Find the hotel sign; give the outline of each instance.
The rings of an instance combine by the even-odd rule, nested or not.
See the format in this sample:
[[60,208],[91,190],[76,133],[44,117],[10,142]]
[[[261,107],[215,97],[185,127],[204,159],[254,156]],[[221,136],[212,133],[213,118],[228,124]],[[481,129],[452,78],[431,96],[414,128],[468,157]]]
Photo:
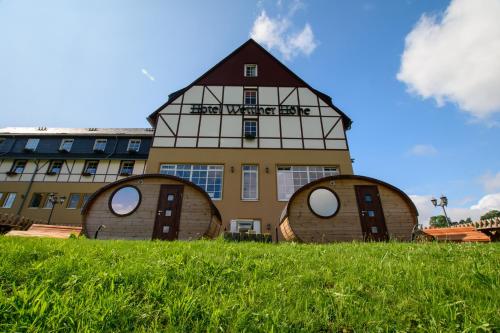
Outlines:
[[310,109],[301,107],[284,105],[276,107],[277,106],[255,106],[231,104],[218,106],[208,106],[199,104],[191,105],[191,114],[218,115],[218,114],[233,115],[256,115],[265,116],[270,115],[293,116],[310,116]]

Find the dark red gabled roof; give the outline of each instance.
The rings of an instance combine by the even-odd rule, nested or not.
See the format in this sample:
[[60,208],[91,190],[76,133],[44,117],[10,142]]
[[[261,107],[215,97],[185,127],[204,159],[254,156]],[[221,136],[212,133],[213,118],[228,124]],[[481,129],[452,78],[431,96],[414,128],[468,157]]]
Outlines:
[[[169,97],[168,101],[160,107],[147,118],[150,123],[155,127],[157,113],[168,105],[172,101],[194,85],[203,85],[266,86],[297,87],[307,87],[317,94],[321,100],[337,111],[342,117],[344,128],[349,129],[352,123],[351,119],[332,103],[331,97],[314,89],[277,59],[263,47],[252,39],[251,38],[227,56],[188,86],[173,93]],[[258,64],[258,77],[245,77],[243,72],[244,68],[244,64]]]

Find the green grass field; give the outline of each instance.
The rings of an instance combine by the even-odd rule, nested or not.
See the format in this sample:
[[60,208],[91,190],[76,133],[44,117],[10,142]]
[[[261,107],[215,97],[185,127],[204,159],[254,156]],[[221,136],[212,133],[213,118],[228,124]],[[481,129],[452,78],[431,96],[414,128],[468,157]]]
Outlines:
[[0,237],[0,331],[79,331],[170,331],[174,332],[219,331],[241,332],[246,331],[284,332],[293,331],[335,332],[340,331],[450,331],[500,331],[500,244],[470,244],[346,243],[323,245],[228,243],[221,241],[173,242],[155,242],[31,239]]

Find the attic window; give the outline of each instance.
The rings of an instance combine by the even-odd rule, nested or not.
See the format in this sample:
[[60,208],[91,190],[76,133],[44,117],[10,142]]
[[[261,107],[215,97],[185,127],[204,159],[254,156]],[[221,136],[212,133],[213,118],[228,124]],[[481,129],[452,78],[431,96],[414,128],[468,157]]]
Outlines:
[[257,65],[255,64],[245,64],[244,67],[244,76],[247,77],[256,77],[258,76]]

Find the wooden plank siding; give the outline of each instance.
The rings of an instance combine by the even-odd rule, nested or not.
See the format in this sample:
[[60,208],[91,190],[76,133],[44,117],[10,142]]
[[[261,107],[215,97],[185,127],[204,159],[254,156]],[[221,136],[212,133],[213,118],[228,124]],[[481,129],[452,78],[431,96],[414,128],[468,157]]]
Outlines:
[[[378,183],[357,179],[337,179],[318,182],[312,187],[305,187],[298,190],[288,205],[288,214],[283,220],[280,227],[285,239],[290,240],[300,240],[304,242],[321,242],[363,240],[363,236],[359,212],[354,185],[377,185],[379,193],[386,225],[390,239],[407,241],[411,240],[412,229],[417,222],[417,216],[413,213],[411,208],[399,193]],[[334,191],[339,198],[340,206],[338,213],[330,218],[320,218],[311,212],[308,203],[309,192],[319,187],[326,187]]]

